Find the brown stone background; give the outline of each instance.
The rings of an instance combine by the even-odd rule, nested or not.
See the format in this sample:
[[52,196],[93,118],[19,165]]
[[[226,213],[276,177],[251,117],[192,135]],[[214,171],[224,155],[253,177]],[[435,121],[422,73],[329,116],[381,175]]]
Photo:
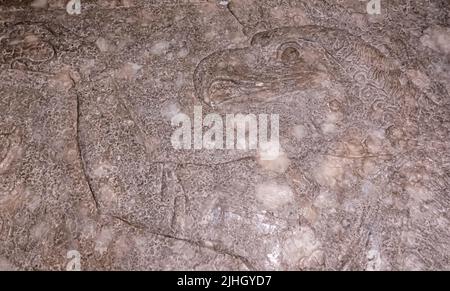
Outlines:
[[[448,1],[403,1],[381,0],[382,14],[367,15],[364,2],[355,0],[333,1],[300,1],[232,0],[226,5],[211,1],[82,0],[82,15],[67,15],[64,1],[5,1],[0,3],[0,269],[41,270],[65,270],[68,263],[67,252],[76,249],[80,254],[82,270],[450,270],[450,210],[450,98],[450,34]],[[173,130],[169,120],[179,111],[191,115],[194,105],[202,105],[205,113],[272,113],[280,115],[280,140],[283,151],[275,161],[262,161],[257,151],[174,150],[169,141]],[[211,108],[205,97],[217,102]]]

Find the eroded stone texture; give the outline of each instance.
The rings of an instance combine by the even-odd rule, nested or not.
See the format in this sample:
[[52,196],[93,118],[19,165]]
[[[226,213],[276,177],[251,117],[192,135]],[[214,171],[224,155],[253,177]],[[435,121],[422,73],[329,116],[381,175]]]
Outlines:
[[[367,15],[365,1],[229,1],[228,5],[219,1],[82,1],[81,15],[67,15],[64,1],[0,1],[0,269],[66,269],[68,251],[79,251],[82,270],[393,270],[450,269],[450,141],[449,4],[445,1],[382,1],[381,15]],[[265,150],[175,150],[171,144],[171,119],[181,112],[192,117],[195,106],[202,106],[203,114],[214,113],[224,116],[230,113],[279,114],[281,150],[274,160],[264,160]]]

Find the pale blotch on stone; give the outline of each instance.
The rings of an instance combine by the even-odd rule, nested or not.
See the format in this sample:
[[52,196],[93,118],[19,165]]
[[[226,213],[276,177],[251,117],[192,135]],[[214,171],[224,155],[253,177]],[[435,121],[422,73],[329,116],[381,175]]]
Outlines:
[[271,222],[267,220],[267,216],[265,215],[260,214],[256,214],[253,220],[254,221],[256,226],[257,226],[258,232],[259,232],[265,235],[272,234],[276,232],[279,228],[279,226],[278,224],[274,224]]
[[407,185],[405,189],[406,191],[413,200],[417,202],[424,202],[433,199],[433,193],[422,186],[418,185],[417,186],[413,185]]
[[13,271],[18,269],[10,262],[10,261],[3,257],[0,257],[0,271]]
[[275,244],[270,253],[267,254],[267,258],[269,263],[269,267],[276,268],[274,269],[278,269],[280,268],[281,250],[279,243]]
[[265,182],[256,186],[256,198],[266,209],[273,210],[277,209],[285,205],[294,201],[294,194],[292,190],[289,186],[285,184],[281,184],[271,181],[269,182]]
[[172,246],[172,250],[174,254],[181,257],[186,260],[194,260],[197,254],[194,248],[192,248],[184,242],[182,241],[175,241]]
[[64,152],[63,157],[66,162],[70,164],[75,163],[79,157],[78,156],[78,152],[76,143],[72,142],[70,143],[69,143]]
[[121,1],[122,7],[123,7],[127,8],[135,6],[135,0],[123,0]]
[[95,245],[95,251],[100,253],[100,255],[103,255],[107,250],[113,238],[113,233],[111,228],[107,227],[104,227],[97,236],[96,238]]
[[65,9],[66,7],[66,0],[50,0],[52,1],[47,1],[48,3],[48,7],[52,9]]
[[97,164],[93,172],[94,176],[99,178],[108,177],[108,175],[113,169],[112,165],[107,162],[101,162]]
[[[27,209],[28,209],[32,212],[34,211],[41,205],[42,199],[39,195],[30,195],[30,197],[28,201]],[[26,192],[30,191],[30,190],[26,188],[25,190]]]
[[187,81],[183,73],[179,72],[177,75],[175,82],[175,86],[177,89],[181,89],[187,82]]
[[132,245],[130,239],[125,235],[121,235],[114,243],[114,252],[116,259],[120,259],[126,257],[132,249]]
[[83,218],[81,223],[80,232],[81,238],[86,239],[93,240],[95,237],[98,231],[97,230],[97,222],[94,220],[87,217],[89,215],[84,213],[85,214],[81,214]]
[[118,1],[102,0],[97,0],[97,4],[101,7],[103,8],[107,8],[112,9],[117,7],[117,3],[116,2]]
[[163,107],[161,110],[161,114],[166,120],[170,122],[175,116],[181,112],[179,104],[175,102],[172,102],[164,106]]
[[207,41],[211,41],[217,38],[218,36],[217,32],[213,30],[209,30],[211,31],[207,31],[204,35],[204,36]]
[[343,179],[345,171],[342,159],[333,157],[325,157],[322,161],[314,171],[314,176],[316,180],[319,184],[323,186],[327,186],[333,188]]
[[111,50],[111,43],[106,39],[102,37],[101,37],[97,39],[95,43],[98,49],[102,52],[107,52]]
[[401,238],[402,240],[407,246],[412,247],[417,244],[417,243],[420,239],[420,238],[416,232],[412,231],[406,231],[404,230],[401,235]]
[[384,153],[385,143],[386,142],[385,137],[385,132],[380,130],[375,130],[370,132],[367,138],[365,139],[364,144],[365,147],[370,154]]
[[297,140],[302,141],[308,134],[308,130],[304,125],[300,124],[298,125],[296,125],[293,127],[291,132],[292,134]]
[[[26,44],[33,45],[40,41],[42,39],[37,35],[33,34],[29,34],[25,36],[24,36],[23,40]],[[17,41],[12,41],[12,43],[19,42],[19,40],[15,40]]]
[[322,191],[315,199],[313,205],[318,208],[321,209],[335,209],[338,205],[337,197],[335,193],[327,191]]
[[416,86],[422,89],[426,88],[430,86],[430,80],[427,75],[426,75],[422,72],[418,70],[409,69],[411,70],[407,70],[406,74]]
[[424,33],[420,40],[422,44],[426,47],[430,48],[435,51],[446,54],[450,54],[450,28],[437,26],[436,27],[428,28]]
[[300,215],[304,218],[310,223],[313,224],[317,222],[319,217],[319,214],[316,207],[311,203],[309,202],[304,202],[301,207],[300,210]]
[[65,91],[69,91],[75,85],[75,81],[69,69],[65,69],[55,74],[51,80],[50,81],[51,86],[56,89],[58,90]]
[[138,139],[145,147],[148,154],[150,154],[154,152],[160,145],[161,140],[158,138],[154,136],[150,136],[146,135],[141,138],[142,137],[138,137]]
[[184,58],[188,56],[189,54],[189,49],[185,47],[184,47],[180,49],[177,53],[178,58]]
[[290,160],[286,154],[277,143],[268,143],[258,148],[258,154],[257,159],[259,164],[263,169],[280,174],[286,172],[290,165]]
[[338,112],[330,112],[327,116],[325,121],[321,124],[321,129],[323,134],[331,134],[337,131],[339,122],[342,118],[342,114],[341,114]]
[[407,254],[403,262],[403,266],[402,268],[403,270],[416,271],[423,271],[425,268],[425,266],[422,260],[418,258],[415,254]]
[[17,161],[22,157],[24,150],[22,143],[22,138],[20,130],[16,129],[13,133],[9,138],[9,141],[5,139],[1,139],[0,141],[3,142],[4,150],[2,150],[2,156],[0,156],[0,175],[8,171],[13,165]]
[[312,265],[316,265],[322,263],[323,258],[323,254],[321,250],[320,251],[321,244],[316,238],[314,231],[310,227],[304,226],[296,229],[291,232],[284,242],[283,247],[283,259],[288,265],[292,266],[296,266],[302,268],[312,267]]
[[35,0],[29,5],[33,8],[40,9],[44,9],[48,7],[48,1],[46,0]]
[[377,249],[371,249],[367,252],[366,259],[367,257],[367,261],[366,270],[369,271],[378,271],[382,269],[382,261],[380,253]]
[[109,185],[105,184],[99,189],[99,203],[100,201],[103,207],[109,208],[113,207],[117,202],[117,195],[116,193]]
[[167,53],[170,46],[170,43],[166,41],[159,41],[161,42],[157,42],[151,47],[150,52],[154,55],[159,56]]
[[258,159],[258,161],[262,168],[269,171],[281,174],[282,173],[286,172],[286,171],[289,167],[290,163],[289,159],[285,153],[281,153],[276,159],[272,160],[268,160]]
[[347,140],[343,143],[344,147],[344,150],[343,155],[351,157],[360,157],[364,155],[365,154],[365,150],[364,145],[361,141],[356,138],[352,138]]
[[30,231],[31,236],[35,239],[44,239],[45,234],[49,232],[50,230],[50,228],[46,222],[39,222],[39,223],[33,226]]
[[362,161],[361,169],[360,170],[360,174],[365,177],[375,174],[378,170],[379,168],[375,160],[371,158],[367,158]]
[[142,66],[134,63],[126,63],[118,70],[117,75],[118,78],[123,79],[130,81],[135,81],[139,72],[142,68]]
[[364,180],[361,186],[361,194],[365,195],[367,199],[370,199],[370,197],[374,197],[376,195],[380,192],[380,190],[376,185],[371,182],[367,180]]

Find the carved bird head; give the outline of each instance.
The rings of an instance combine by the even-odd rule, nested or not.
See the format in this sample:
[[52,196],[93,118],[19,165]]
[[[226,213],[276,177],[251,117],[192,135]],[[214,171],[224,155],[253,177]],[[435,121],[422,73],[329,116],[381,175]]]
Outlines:
[[325,75],[334,65],[323,48],[315,42],[315,34],[320,33],[320,29],[316,27],[306,27],[301,29],[297,28],[283,28],[257,33],[252,39],[249,47],[238,49],[232,49],[215,52],[202,60],[197,67],[194,76],[194,83],[197,96],[209,105],[214,106],[247,102],[268,102],[289,93],[312,88],[319,85]]

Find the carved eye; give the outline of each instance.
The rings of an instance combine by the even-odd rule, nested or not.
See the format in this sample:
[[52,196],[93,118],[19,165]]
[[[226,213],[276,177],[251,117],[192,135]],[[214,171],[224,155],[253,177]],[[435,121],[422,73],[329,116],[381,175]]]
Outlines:
[[281,54],[281,61],[284,63],[293,63],[300,59],[300,54],[298,50],[296,48],[292,47],[286,47]]
[[258,33],[252,38],[251,43],[252,46],[259,46],[263,47],[268,45],[271,39],[271,33],[266,31],[267,32],[262,32]]
[[278,53],[277,53],[279,61],[285,64],[290,64],[295,63],[301,60],[302,59],[301,50],[299,46],[296,42],[287,42],[283,44],[278,48]]

